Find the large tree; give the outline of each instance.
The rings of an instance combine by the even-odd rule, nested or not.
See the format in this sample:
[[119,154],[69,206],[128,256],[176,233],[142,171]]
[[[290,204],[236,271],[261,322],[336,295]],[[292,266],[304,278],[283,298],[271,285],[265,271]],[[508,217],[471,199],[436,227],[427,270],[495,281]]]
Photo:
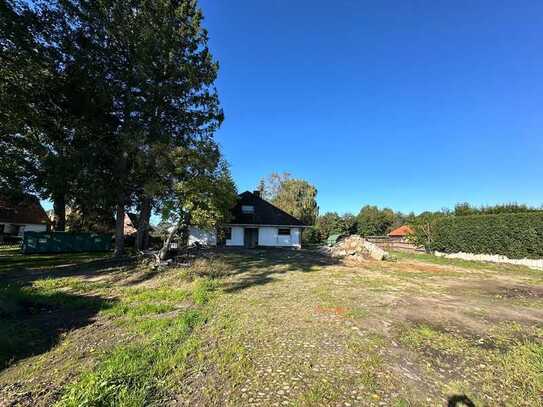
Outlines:
[[[90,2],[82,1],[60,2],[76,28],[71,51],[77,64],[91,72],[103,100],[111,100],[111,116],[115,119],[101,134],[102,140],[108,147],[109,171],[115,180],[112,193],[116,202],[116,254],[122,254],[124,250],[123,229],[125,209],[134,205],[140,207],[144,229],[148,221],[152,207],[161,206],[156,201],[161,199],[169,188],[171,168],[161,163],[160,156],[164,151],[179,148],[192,148],[200,142],[210,140],[223,118],[216,91],[213,86],[218,68],[207,47],[207,32],[202,26],[202,13],[194,0],[174,1],[135,0],[123,2],[111,0]],[[178,165],[187,166],[191,164],[186,162]]]
[[357,217],[357,227],[358,233],[362,236],[374,236],[386,234],[391,228],[395,219],[395,214],[393,210],[387,208],[381,209],[375,206],[365,205],[360,211]]
[[302,221],[308,225],[313,225],[317,218],[319,209],[316,201],[317,189],[308,182],[302,179],[292,179],[289,173],[272,173],[266,180],[262,179],[258,185],[258,189],[265,198],[276,206]]
[[[164,259],[167,255],[172,239],[181,232],[185,231],[191,225],[206,229],[218,229],[221,225],[229,220],[230,212],[236,201],[236,188],[227,165],[220,155],[218,147],[212,142],[207,142],[194,148],[179,148],[173,151],[170,156],[173,162],[179,161],[184,164],[190,162],[191,166],[177,165],[171,181],[169,192],[163,200],[162,213],[163,221],[171,225],[160,253],[160,258]],[[201,153],[206,150],[206,154]]]

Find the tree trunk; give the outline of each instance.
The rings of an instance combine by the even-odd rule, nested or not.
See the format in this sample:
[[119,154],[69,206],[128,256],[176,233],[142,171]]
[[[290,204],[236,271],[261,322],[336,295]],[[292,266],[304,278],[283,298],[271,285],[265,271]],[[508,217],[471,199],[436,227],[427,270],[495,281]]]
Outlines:
[[125,213],[124,200],[120,198],[116,208],[116,215],[115,238],[115,245],[114,256],[120,256],[125,254],[124,247],[124,223]]
[[66,218],[65,201],[65,194],[60,194],[53,197],[53,209],[54,213],[53,218],[53,230],[61,232],[65,231]]
[[141,203],[141,209],[139,218],[138,223],[136,239],[136,250],[145,250],[148,248],[149,238],[149,224],[151,212],[151,198],[147,196],[143,196]]
[[173,226],[169,233],[167,238],[164,243],[159,253],[159,259],[162,261],[166,259],[171,243],[174,237],[178,231],[181,223],[180,221]]

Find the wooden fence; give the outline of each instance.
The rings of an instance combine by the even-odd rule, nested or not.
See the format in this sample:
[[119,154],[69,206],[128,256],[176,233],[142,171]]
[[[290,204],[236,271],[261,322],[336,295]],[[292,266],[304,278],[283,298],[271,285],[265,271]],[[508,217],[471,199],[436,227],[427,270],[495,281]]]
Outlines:
[[412,252],[423,252],[425,251],[423,247],[420,247],[403,239],[391,238],[387,236],[368,236],[364,238],[370,242],[375,244],[384,250],[394,250]]

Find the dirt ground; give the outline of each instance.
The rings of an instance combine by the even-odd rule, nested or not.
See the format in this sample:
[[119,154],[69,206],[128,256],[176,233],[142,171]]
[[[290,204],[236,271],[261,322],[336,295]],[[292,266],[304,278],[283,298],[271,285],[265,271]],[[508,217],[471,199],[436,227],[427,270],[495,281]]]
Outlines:
[[[197,385],[190,386],[178,398],[188,404],[220,404],[223,399],[230,405],[332,405],[336,406],[373,405],[413,406],[426,405],[461,405],[462,400],[480,405],[542,405],[543,377],[543,274],[527,269],[465,262],[438,264],[429,263],[432,257],[404,255],[396,262],[369,261],[365,264],[345,266],[310,251],[290,252],[257,251],[226,255],[233,272],[223,283],[225,295],[219,298],[218,315],[207,327],[212,331],[225,320],[234,321],[235,329],[218,330],[209,335],[214,338],[205,354],[210,355],[204,374],[199,370],[193,379]],[[217,361],[234,343],[239,352],[240,362],[232,368],[216,369]],[[507,364],[517,364],[518,370],[513,369]]]
[[[440,259],[422,255],[398,255],[398,261],[372,262],[348,266],[313,251],[254,250],[217,252],[202,269],[218,283],[207,321],[191,334],[198,337],[198,345],[188,357],[188,367],[169,384],[167,397],[157,400],[156,405],[301,406],[538,406],[543,406],[543,273],[525,268]],[[104,351],[132,340],[134,336],[105,311],[98,311],[78,324],[66,318],[66,327],[54,327],[60,332],[55,339],[32,356],[25,354],[0,372],[0,405],[49,405],[59,398],[64,386],[98,363],[97,348]],[[50,279],[70,277],[72,284],[69,292],[101,300],[114,301],[125,287],[151,289],[177,286],[187,272],[198,274],[198,270],[154,273],[111,265],[98,270],[73,267],[56,273],[24,271],[16,278],[32,280],[33,285],[44,275]],[[12,282],[14,277],[8,273],[0,277],[0,282]],[[179,300],[178,309],[187,306],[186,301]],[[82,281],[79,288],[73,281]]]

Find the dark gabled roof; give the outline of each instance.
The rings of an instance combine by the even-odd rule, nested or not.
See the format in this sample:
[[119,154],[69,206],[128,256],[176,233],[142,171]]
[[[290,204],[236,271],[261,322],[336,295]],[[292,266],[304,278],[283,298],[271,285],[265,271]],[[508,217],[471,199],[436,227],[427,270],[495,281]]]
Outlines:
[[[258,193],[254,193],[247,191],[239,195],[237,204],[232,210],[232,218],[229,224],[248,225],[263,225],[286,226],[306,226],[305,224],[291,215],[273,205],[260,197]],[[246,214],[242,213],[242,206],[246,205],[250,205],[254,206],[254,214]]]
[[16,201],[8,199],[5,197],[0,196],[0,222],[19,224],[46,224],[50,221],[46,213],[37,198],[31,195],[26,195]]

